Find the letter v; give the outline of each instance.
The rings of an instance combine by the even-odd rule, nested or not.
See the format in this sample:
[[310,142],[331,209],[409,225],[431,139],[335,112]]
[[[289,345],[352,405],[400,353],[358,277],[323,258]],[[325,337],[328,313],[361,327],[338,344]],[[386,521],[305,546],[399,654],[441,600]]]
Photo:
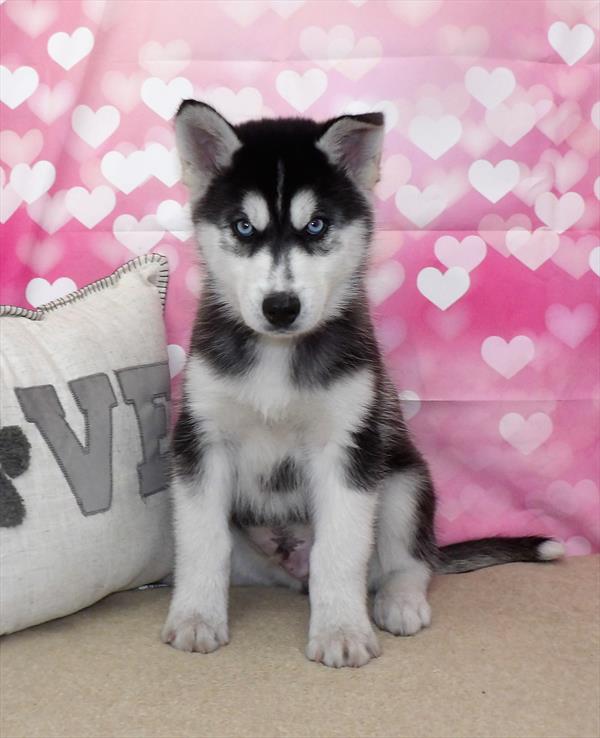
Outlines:
[[69,388],[85,419],[85,444],[81,443],[65,419],[65,412],[52,385],[38,386],[14,389],[27,421],[36,424],[62,471],[72,491],[83,514],[87,516],[108,510],[112,500],[112,409],[118,405],[107,374],[101,373],[80,378],[69,382]]

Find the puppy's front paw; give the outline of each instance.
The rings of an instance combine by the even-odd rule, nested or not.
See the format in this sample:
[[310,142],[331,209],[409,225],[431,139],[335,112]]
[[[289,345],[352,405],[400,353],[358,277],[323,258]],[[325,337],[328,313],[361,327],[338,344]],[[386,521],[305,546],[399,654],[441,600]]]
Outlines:
[[323,663],[327,666],[339,668],[344,666],[359,667],[368,663],[371,659],[380,655],[381,651],[377,638],[371,626],[362,630],[354,630],[347,628],[331,629],[317,632],[310,637],[306,651],[307,657],[311,660]]
[[191,652],[210,653],[216,650],[221,646],[228,644],[228,629],[226,623],[221,623],[215,626],[208,624],[200,614],[182,617],[169,616],[163,628],[161,635],[163,642],[171,645],[177,649]]
[[415,634],[423,628],[429,626],[431,622],[431,609],[424,595],[420,593],[393,594],[384,590],[378,593],[375,599],[373,615],[375,622],[380,629],[385,630],[395,635],[409,636]]

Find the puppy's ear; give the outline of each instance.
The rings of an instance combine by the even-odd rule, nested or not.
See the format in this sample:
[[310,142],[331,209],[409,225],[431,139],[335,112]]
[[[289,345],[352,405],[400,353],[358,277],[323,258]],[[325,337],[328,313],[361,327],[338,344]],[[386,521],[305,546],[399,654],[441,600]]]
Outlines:
[[175,120],[176,143],[182,165],[183,181],[190,189],[193,195],[201,195],[215,175],[230,164],[234,153],[241,145],[233,127],[211,106],[195,100],[184,100],[179,107]]
[[326,122],[324,132],[318,140],[316,145],[327,155],[331,162],[343,168],[354,181],[363,189],[371,190],[379,179],[379,168],[384,131],[384,116],[380,113],[368,113],[360,115],[345,115]]

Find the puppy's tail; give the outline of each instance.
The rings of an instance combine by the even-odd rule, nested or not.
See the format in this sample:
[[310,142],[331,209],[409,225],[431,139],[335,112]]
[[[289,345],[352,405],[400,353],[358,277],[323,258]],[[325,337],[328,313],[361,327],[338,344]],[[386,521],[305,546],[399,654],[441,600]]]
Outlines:
[[495,565],[516,562],[543,562],[563,558],[565,551],[563,544],[552,538],[533,536],[511,538],[505,537],[487,538],[448,545],[439,548],[435,569],[440,573],[461,573],[475,570]]

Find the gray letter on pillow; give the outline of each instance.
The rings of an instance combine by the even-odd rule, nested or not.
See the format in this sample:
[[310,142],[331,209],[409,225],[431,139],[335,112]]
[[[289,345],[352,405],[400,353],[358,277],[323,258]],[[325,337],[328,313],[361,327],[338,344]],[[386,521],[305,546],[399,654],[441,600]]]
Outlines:
[[170,378],[167,362],[143,365],[115,371],[126,403],[134,406],[140,432],[142,449],[142,461],[138,466],[138,473],[140,484],[140,494],[144,497],[158,492],[168,487],[168,456],[167,452],[161,453],[159,442],[167,436],[167,409],[166,402],[170,400]]
[[65,420],[65,412],[52,385],[39,386],[14,389],[27,421],[35,423],[54,456],[66,479],[83,514],[87,516],[108,510],[112,500],[112,408],[117,406],[116,398],[107,375],[102,373],[85,377],[69,382],[69,387],[85,419],[85,445],[81,443]]

